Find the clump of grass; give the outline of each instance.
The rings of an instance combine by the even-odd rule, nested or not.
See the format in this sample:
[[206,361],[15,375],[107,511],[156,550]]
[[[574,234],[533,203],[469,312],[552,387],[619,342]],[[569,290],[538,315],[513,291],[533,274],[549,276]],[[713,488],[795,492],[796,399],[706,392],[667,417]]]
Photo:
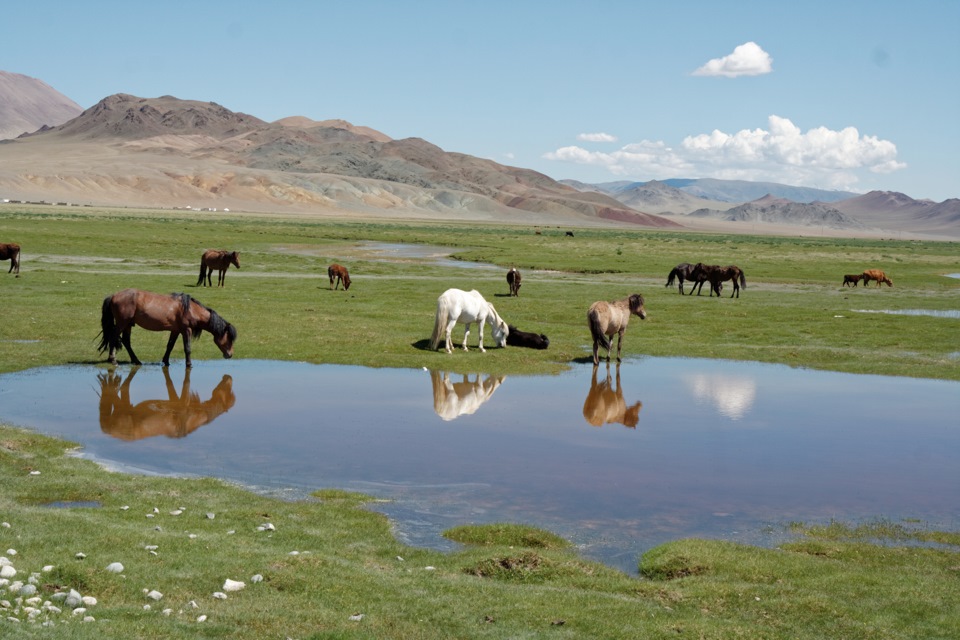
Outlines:
[[495,546],[518,547],[540,549],[562,549],[570,546],[566,540],[550,532],[530,526],[506,523],[493,523],[478,525],[466,525],[452,528],[443,532],[443,536],[451,540],[465,544],[477,546]]

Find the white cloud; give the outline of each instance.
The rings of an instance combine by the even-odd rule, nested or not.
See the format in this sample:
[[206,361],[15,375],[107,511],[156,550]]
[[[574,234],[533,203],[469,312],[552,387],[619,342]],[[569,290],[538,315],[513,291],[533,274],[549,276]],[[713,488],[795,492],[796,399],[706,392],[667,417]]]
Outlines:
[[577,136],[577,139],[581,141],[594,142],[617,142],[617,137],[606,133],[600,132],[598,133],[582,133]]
[[696,76],[717,76],[730,77],[763,75],[772,72],[772,57],[753,41],[735,47],[732,53],[724,57],[712,59],[692,73]]
[[705,177],[777,182],[837,189],[852,189],[859,180],[858,172],[888,173],[905,168],[906,164],[898,161],[895,143],[875,137],[862,135],[854,126],[835,131],[821,126],[804,132],[788,119],[771,114],[767,129],[745,129],[732,134],[716,130],[709,133],[687,136],[675,149],[663,142],[646,140],[625,145],[613,152],[594,152],[574,145],[544,154],[545,159],[604,167],[613,175],[638,179],[662,179],[680,177]]

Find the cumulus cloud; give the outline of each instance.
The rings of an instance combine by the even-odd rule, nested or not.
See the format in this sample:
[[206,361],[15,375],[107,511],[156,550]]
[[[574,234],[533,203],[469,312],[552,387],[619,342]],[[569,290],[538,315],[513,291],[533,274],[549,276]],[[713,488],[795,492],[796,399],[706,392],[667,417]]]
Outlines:
[[577,139],[581,141],[592,142],[616,142],[618,137],[606,133],[600,132],[598,133],[582,133],[577,136]]
[[832,130],[821,126],[804,132],[787,118],[770,115],[766,128],[746,129],[731,134],[719,130],[685,137],[675,148],[661,141],[644,141],[628,144],[612,152],[592,151],[579,146],[569,146],[544,154],[545,159],[604,167],[613,175],[631,178],[660,179],[679,177],[705,177],[777,182],[837,189],[852,189],[859,180],[858,172],[888,173],[905,168],[906,164],[898,161],[896,144],[875,136],[863,135],[854,127]]
[[721,58],[712,59],[692,73],[696,76],[719,76],[726,77],[753,76],[766,74],[772,72],[772,57],[753,41],[735,47],[732,53]]

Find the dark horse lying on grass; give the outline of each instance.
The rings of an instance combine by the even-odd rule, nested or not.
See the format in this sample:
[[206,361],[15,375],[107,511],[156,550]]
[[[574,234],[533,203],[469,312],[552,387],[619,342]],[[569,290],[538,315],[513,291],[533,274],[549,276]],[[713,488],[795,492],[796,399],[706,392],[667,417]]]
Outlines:
[[209,331],[225,359],[233,356],[233,344],[237,337],[237,329],[211,309],[184,293],[160,294],[134,289],[126,289],[103,299],[101,317],[102,337],[98,347],[100,353],[109,350],[108,359],[110,364],[117,365],[116,353],[122,345],[130,356],[131,364],[138,365],[142,364],[132,349],[130,339],[132,328],[136,325],[151,331],[171,331],[162,362],[164,366],[169,366],[169,357],[178,336],[182,336],[187,369],[191,366],[191,339],[200,337],[203,330]]
[[232,264],[240,269],[239,257],[239,253],[235,251],[231,252],[223,250],[207,250],[202,256],[201,260],[200,273],[196,286],[212,286],[212,273],[215,268],[218,272],[218,286],[225,286],[225,274],[228,268]]
[[[691,275],[691,279],[698,279],[703,278],[711,284],[710,295],[712,296],[714,291],[719,298],[722,290],[722,282],[730,279],[733,283],[733,292],[730,297],[739,297],[741,287],[746,289],[746,283],[744,273],[739,267],[732,265],[722,267],[718,265],[706,265],[697,262]],[[702,282],[699,287],[702,289]]]
[[545,335],[522,331],[512,325],[508,325],[509,329],[506,344],[512,346],[524,347],[543,350],[548,348],[549,344],[549,338]]

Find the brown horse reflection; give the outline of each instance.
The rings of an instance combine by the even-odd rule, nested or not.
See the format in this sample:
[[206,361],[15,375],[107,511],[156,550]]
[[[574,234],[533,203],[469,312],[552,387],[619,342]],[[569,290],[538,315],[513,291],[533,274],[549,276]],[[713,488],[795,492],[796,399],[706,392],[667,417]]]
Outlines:
[[620,367],[616,365],[615,383],[611,383],[609,363],[608,363],[605,379],[598,384],[597,375],[598,366],[594,366],[591,383],[591,387],[584,404],[583,411],[584,417],[591,426],[599,427],[605,424],[618,423],[631,428],[635,428],[639,420],[639,413],[642,407],[642,402],[637,402],[628,407],[624,399],[620,382]]
[[432,370],[430,372],[432,385],[435,411],[440,418],[447,421],[476,412],[482,404],[489,400],[498,387],[503,383],[504,376],[489,375],[482,381],[480,374],[475,374],[474,380],[470,380],[468,374],[463,374],[461,382],[451,382],[450,373]]
[[98,374],[100,385],[100,425],[103,432],[118,439],[130,441],[162,435],[171,438],[182,438],[214,420],[234,406],[235,396],[232,390],[232,377],[226,374],[214,389],[209,400],[201,402],[199,394],[190,389],[190,370],[186,368],[180,394],[175,388],[167,367],[162,369],[166,384],[167,399],[145,400],[136,404],[131,403],[130,385],[139,369],[134,367],[122,382],[120,376],[113,371]]

